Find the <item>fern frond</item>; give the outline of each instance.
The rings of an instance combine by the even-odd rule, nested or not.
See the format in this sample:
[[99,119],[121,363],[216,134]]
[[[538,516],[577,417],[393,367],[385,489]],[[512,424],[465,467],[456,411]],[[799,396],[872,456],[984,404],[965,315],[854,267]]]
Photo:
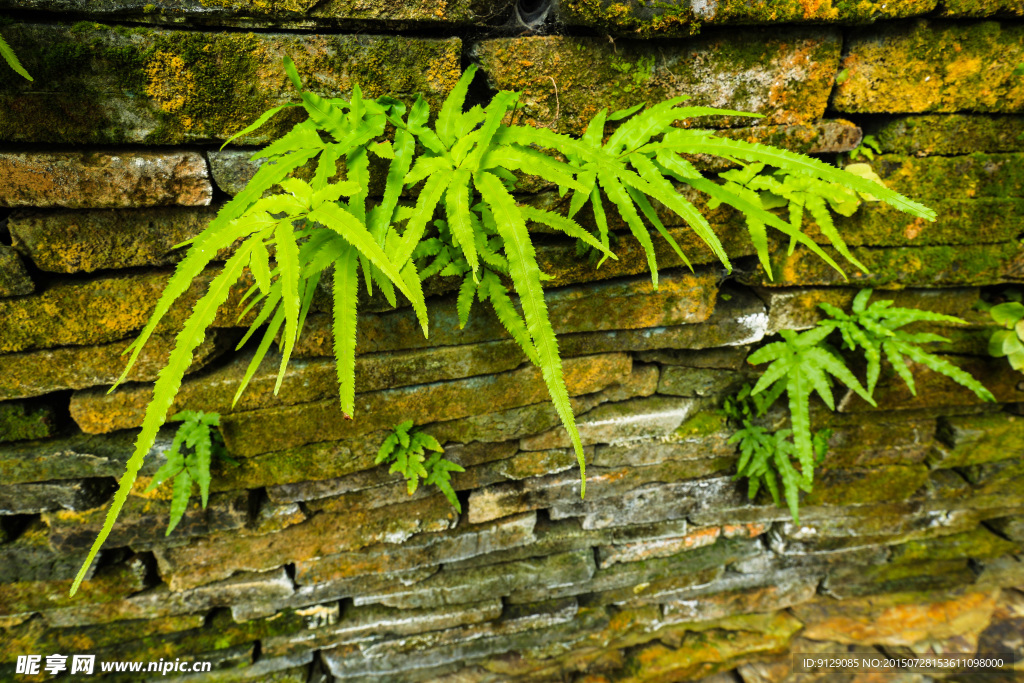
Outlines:
[[341,410],[345,416],[350,418],[354,416],[355,372],[355,360],[358,278],[357,268],[358,262],[356,248],[349,246],[342,254],[334,267],[333,318],[333,334],[337,376],[339,384]]

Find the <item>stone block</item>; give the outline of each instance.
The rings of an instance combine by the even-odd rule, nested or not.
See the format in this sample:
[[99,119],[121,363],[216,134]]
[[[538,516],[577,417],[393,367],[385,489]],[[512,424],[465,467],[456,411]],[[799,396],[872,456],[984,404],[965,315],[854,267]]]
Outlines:
[[747,614],[776,612],[811,600],[816,593],[818,581],[790,576],[754,588],[718,591],[713,592],[703,589],[704,595],[665,602],[663,609],[665,620],[671,622],[697,622],[721,619]]
[[658,394],[686,397],[706,397],[727,394],[744,382],[749,374],[735,371],[698,368],[689,368],[681,366],[669,366],[662,371],[658,387]]
[[[1024,58],[1024,31],[1019,26],[992,21],[966,24],[947,21],[920,19],[913,23],[864,28],[854,31],[848,44],[848,51],[838,68],[848,70],[849,77],[836,88],[832,104],[838,111],[854,113],[917,113],[969,111],[999,113],[1019,112],[1024,102],[1024,85],[1011,72]],[[895,72],[888,65],[898,60],[905,67]]]
[[[234,454],[245,456],[316,442],[350,438],[385,428],[409,419],[419,424],[480,414],[486,411],[533,404],[546,399],[548,394],[539,370],[533,366],[500,374],[358,394],[356,401],[356,420],[344,420],[336,400],[230,414],[221,419],[227,449]],[[629,375],[631,360],[627,354],[605,354],[564,359],[563,374],[570,395],[591,393]],[[285,433],[277,426],[284,422],[291,428]],[[85,420],[76,416],[81,426]]]
[[54,406],[24,401],[9,401],[0,403],[0,443],[45,438],[55,435],[59,429],[57,413]]
[[[461,40],[359,35],[309,35],[216,31],[184,31],[145,27],[129,28],[89,24],[68,25],[27,23],[10,26],[5,35],[36,81],[51,85],[45,92],[20,79],[6,79],[1,97],[0,139],[23,142],[167,145],[225,139],[249,125],[268,109],[292,100],[296,92],[285,76],[281,57],[290,54],[309,89],[326,97],[350,96],[354,83],[371,99],[386,94],[423,93],[434,110],[460,77]],[[239,144],[262,144],[279,137],[302,117],[293,109],[277,116],[253,134],[237,139]]]
[[925,640],[939,640],[967,633],[979,633],[989,624],[998,596],[997,592],[958,591],[945,597],[939,592],[933,600],[921,600],[921,595],[909,594],[871,597],[839,601],[824,598],[793,607],[791,613],[806,626],[801,636],[813,640],[838,642],[854,645],[910,646]]
[[[190,614],[144,620],[125,620],[103,624],[53,628],[47,627],[42,619],[37,617],[6,631],[6,643],[12,651],[35,652],[53,652],[74,651],[77,647],[91,651],[131,641],[144,641],[154,636],[203,628],[206,614]],[[89,589],[87,581],[80,588],[80,593]],[[69,589],[64,589],[63,594],[67,595]]]
[[[613,44],[606,39],[563,36],[491,39],[477,43],[473,50],[495,89],[526,91],[516,122],[536,126],[551,126],[561,133],[581,133],[596,110],[593,103],[600,102],[614,110],[645,102],[657,102],[685,93],[693,98],[688,104],[720,107],[766,115],[763,124],[801,124],[822,117],[839,59],[840,39],[836,31],[789,28],[766,33],[754,31],[732,34],[729,40],[719,37],[690,39],[685,47],[661,48],[641,43]],[[749,119],[735,117],[717,122],[735,125],[749,124]],[[549,77],[554,78],[558,87],[558,106]]]
[[1016,457],[1024,448],[1024,418],[1006,413],[996,413],[989,415],[952,416],[939,418],[937,434],[938,446],[929,452],[928,463],[931,467],[950,468],[997,461]]
[[585,582],[593,576],[595,569],[593,552],[587,549],[577,551],[456,571],[443,570],[426,580],[408,587],[398,585],[381,592],[355,596],[356,606],[378,603],[392,607],[411,609],[470,603],[490,597],[506,597],[522,590],[540,590]]
[[348,608],[343,617],[335,623],[295,634],[272,636],[261,641],[261,653],[272,656],[286,653],[307,651],[313,648],[328,648],[372,637],[401,636],[434,631],[441,631],[491,621],[500,617],[502,612],[501,599],[495,598],[476,603],[423,609],[397,609],[376,605]]
[[432,533],[451,529],[457,520],[457,514],[443,495],[438,494],[424,499],[393,506],[357,511],[342,515],[323,513],[311,517],[303,522],[266,535],[258,535],[240,530],[208,534],[194,539],[187,545],[156,550],[156,555],[161,574],[172,588],[180,586],[196,586],[226,578],[239,571],[266,571],[290,563],[297,563],[319,557],[337,554],[384,542],[399,544],[420,533]]
[[172,265],[184,257],[185,250],[172,250],[175,246],[198,235],[216,215],[216,207],[201,208],[158,208],[152,209],[16,212],[8,221],[14,247],[42,271],[63,273],[92,272],[105,269]]
[[0,245],[0,297],[10,297],[30,294],[35,290],[35,286],[17,252],[11,247],[4,245]]
[[[603,404],[586,413],[577,416],[576,421],[582,442],[587,445],[597,443],[620,444],[635,440],[671,435],[699,406],[696,400],[657,396],[651,397],[632,399],[624,402]],[[523,450],[539,450],[571,446],[567,432],[557,427],[546,432],[521,439],[520,446]]]
[[[10,484],[95,477],[108,477],[117,478],[123,474],[127,460],[134,451],[135,432],[117,432],[112,434],[100,436],[77,434],[55,439],[28,441],[0,446],[0,480]],[[146,457],[140,473],[145,476],[153,474],[163,461],[162,454],[171,444],[175,428],[171,427],[161,431],[153,448]]]
[[827,469],[816,473],[813,491],[802,498],[802,504],[812,506],[825,505],[846,506],[899,501],[912,497],[925,483],[928,477],[927,466],[921,465],[880,466],[867,468]]
[[[129,357],[122,354],[127,345],[126,340],[93,346],[75,346],[0,355],[0,400],[37,396],[57,391],[113,384],[120,376]],[[126,380],[136,382],[152,382],[166,363],[175,343],[174,338],[168,335],[154,335],[145,346]],[[220,355],[224,348],[223,338],[214,329],[193,353],[193,361],[188,372],[195,372]]]
[[897,117],[882,127],[876,136],[883,152],[895,154],[914,154],[918,156],[970,154],[974,152],[991,153],[1019,151],[1021,147],[1021,137],[1024,133],[1024,117],[1008,115],[958,114]]
[[14,485],[0,485],[0,515],[36,514],[47,511],[62,510],[81,511],[93,508],[107,500],[113,491],[113,481],[109,479],[84,479],[74,480],[25,483]]
[[227,580],[185,591],[169,591],[166,585],[161,585],[134,595],[123,600],[105,603],[77,605],[46,610],[43,614],[48,623],[54,626],[77,626],[87,624],[106,623],[128,619],[148,619],[206,611],[216,607],[225,607],[238,602],[258,602],[272,599],[293,593],[293,585],[284,568],[264,573],[239,574]]
[[[184,515],[174,531],[175,539],[206,534],[220,530],[238,530],[248,522],[248,492],[234,492],[226,494],[214,494],[210,496],[207,507],[203,509],[198,495],[193,495]],[[129,496],[107,540],[108,548],[148,542],[164,536],[170,514],[170,502],[157,499]],[[50,529],[49,542],[55,549],[67,552],[90,547],[106,520],[109,504],[82,511],[44,512],[43,519]]]
[[[768,334],[774,334],[783,329],[802,330],[811,328],[826,317],[817,304],[827,303],[848,312],[853,301],[859,290],[851,288],[815,288],[779,289],[758,287],[754,289],[768,307]],[[965,315],[980,298],[980,288],[876,290],[868,302],[891,300],[896,307],[918,308],[954,316]]]
[[[35,518],[15,537],[1,546],[5,562],[0,563],[0,584],[46,582],[63,581],[73,579],[87,557],[88,544],[79,549],[70,549],[56,550],[50,545],[47,525]],[[92,576],[96,569],[97,562],[93,561],[86,574],[87,578]]]
[[78,593],[73,598],[69,596],[72,580],[32,582],[0,583],[0,615],[10,615],[32,612],[83,603],[99,603],[120,600],[147,588],[145,563],[139,556],[132,556],[126,562],[102,568],[89,580],[83,583]]
[[926,540],[910,541],[892,548],[891,562],[910,563],[922,561],[969,559],[990,559],[1020,551],[1021,543],[1004,539],[983,527],[979,527],[971,531]]
[[201,206],[210,204],[212,194],[205,159],[196,152],[153,153],[128,151],[119,153],[89,152],[0,152],[0,172],[6,180],[0,195],[0,206],[14,207],[119,208],[174,205]]
[[648,559],[675,555],[683,551],[712,545],[720,538],[751,538],[759,536],[766,530],[766,526],[761,524],[749,524],[720,527],[699,527],[688,530],[686,535],[607,546],[597,547],[598,564],[602,569],[617,563],[643,561]]
[[[148,273],[98,276],[87,280],[75,279],[54,279],[45,291],[30,296],[0,300],[0,354],[43,348],[102,344],[125,339],[146,324],[171,274],[165,270]],[[174,303],[157,329],[158,333],[176,333],[191,313],[192,307],[220,270],[215,266],[200,274],[185,293]],[[236,305],[252,282],[244,275],[231,290],[229,297],[214,320],[213,327],[230,327],[251,322],[250,316],[237,321],[240,310]]]
[[1016,542],[1024,542],[1024,515],[1009,516],[986,520],[985,524],[989,528],[993,530],[1001,536]]
[[366,547],[358,551],[323,556],[295,563],[295,581],[301,585],[315,584],[369,574],[402,571],[444,563],[449,564],[505,550],[532,545],[537,540],[534,531],[537,519],[535,511],[478,525],[463,525],[446,533],[424,534],[412,537],[400,546],[384,543]]
[[847,279],[810,251],[799,247],[791,256],[782,248],[772,254],[770,261],[775,280],[768,279],[759,266],[756,275],[742,275],[737,279],[744,284],[767,287],[793,287],[850,286],[895,289],[909,287],[948,288],[1018,282],[1024,278],[1024,250],[1013,241],[996,244],[888,247],[852,247],[850,252],[868,268],[865,273],[843,262],[842,257],[830,247],[822,247],[846,272]]

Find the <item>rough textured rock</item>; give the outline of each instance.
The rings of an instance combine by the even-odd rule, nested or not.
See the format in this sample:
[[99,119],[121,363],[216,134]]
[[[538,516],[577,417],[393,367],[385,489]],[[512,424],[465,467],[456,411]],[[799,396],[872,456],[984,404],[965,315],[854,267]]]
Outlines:
[[[36,81],[49,84],[43,91],[16,77],[5,79],[1,96],[0,139],[31,142],[180,144],[213,139],[224,140],[252,123],[266,110],[292,100],[294,89],[285,76],[281,59],[286,53],[294,60],[306,86],[326,97],[349,96],[355,82],[369,98],[391,93],[411,100],[423,92],[435,108],[460,77],[460,39],[412,39],[394,36],[262,33],[181,31],[149,28],[110,27],[99,24],[56,25],[44,24],[19,24],[8,27],[4,35]],[[260,144],[277,138],[300,119],[294,111],[279,115],[255,133],[238,139],[239,144]]]
[[895,154],[913,154],[917,156],[1010,152],[1020,149],[1020,143],[1024,134],[1024,117],[1007,115],[951,114],[899,117],[882,127],[876,137],[883,152]]
[[[801,124],[821,117],[839,58],[840,36],[830,30],[783,29],[764,33],[732,34],[732,38],[697,38],[687,42],[687,48],[658,48],[640,43],[611,44],[607,39],[558,36],[485,40],[474,47],[475,53],[495,88],[528,92],[520,101],[519,122],[537,126],[550,126],[561,132],[581,133],[590,119],[603,105],[614,111],[643,102],[661,101],[685,93],[694,98],[687,104],[712,106],[766,115],[768,124]],[[744,125],[742,117],[725,120],[732,125]],[[559,92],[556,108],[555,89]]]
[[625,36],[649,38],[694,35],[705,25],[763,24],[815,22],[842,23],[859,23],[883,19],[894,19],[923,14],[934,10],[937,4],[936,0],[900,0],[880,4],[828,2],[817,4],[804,4],[792,1],[757,0],[753,2],[728,1],[715,3],[702,3],[691,0],[676,0],[652,6],[639,2],[615,3],[572,0],[559,5],[559,19],[570,25],[580,25]]
[[205,159],[200,154],[187,152],[163,153],[125,151],[120,153],[94,152],[10,152],[0,153],[0,173],[6,181],[0,194],[0,206],[64,207],[71,208],[121,208],[174,205],[196,206],[209,205],[212,195]]
[[[848,71],[848,78],[837,86],[833,104],[839,111],[867,113],[913,113],[969,111],[1000,113],[1018,112],[1024,103],[1024,83],[1010,72],[1024,59],[1024,28],[992,21],[959,25],[946,21],[922,19],[912,23],[857,29],[848,44],[849,53],[842,60],[840,68]],[[888,65],[895,59],[905,66],[894,71]]]
[[185,250],[172,251],[172,247],[192,238],[205,228],[216,213],[215,209],[179,209],[165,208],[122,211],[102,210],[91,211],[19,212],[12,216],[8,224],[15,248],[42,270],[61,273],[92,272],[103,269],[171,265],[184,257]]
[[0,443],[33,439],[40,439],[55,435],[58,431],[58,421],[56,412],[52,406],[23,401],[0,402]]
[[30,294],[35,290],[35,286],[17,252],[13,249],[5,245],[0,245],[0,297],[9,297]]
[[113,481],[106,479],[87,479],[83,480],[38,482],[30,484],[11,485],[0,485],[0,515],[31,514],[60,509],[79,511],[94,507],[107,499],[113,488]]
[[[128,343],[123,341],[95,346],[78,346],[0,355],[0,400],[36,396],[66,389],[77,389],[112,384],[121,374],[129,357],[121,355]],[[174,337],[160,335],[152,338],[143,350],[128,376],[127,380],[139,382],[155,380],[160,369],[164,367],[174,344]],[[218,356],[223,350],[224,343],[219,343],[216,331],[204,340],[196,350],[190,372],[196,371]]]

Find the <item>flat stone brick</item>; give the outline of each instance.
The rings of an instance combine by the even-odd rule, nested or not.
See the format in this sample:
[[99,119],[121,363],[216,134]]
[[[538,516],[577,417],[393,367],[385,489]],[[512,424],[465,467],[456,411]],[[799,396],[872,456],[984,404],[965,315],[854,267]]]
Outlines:
[[[121,354],[127,345],[126,340],[95,346],[76,346],[0,355],[0,400],[36,396],[67,389],[76,389],[113,384],[121,374],[129,357]],[[174,344],[174,338],[166,335],[156,335],[147,342],[126,380],[137,382],[152,382],[166,363]],[[224,345],[215,330],[204,339],[194,353],[190,373],[200,369],[221,354]]]
[[[7,80],[0,96],[0,139],[23,142],[169,145],[226,139],[275,106],[291,101],[296,92],[284,73],[282,57],[290,54],[307,87],[325,97],[350,96],[353,84],[357,82],[368,99],[386,94],[405,95],[410,105],[416,93],[424,93],[434,112],[460,76],[461,39],[424,39],[401,36],[327,34],[309,35],[223,31],[183,31],[153,27],[117,28],[95,23],[73,25],[22,23],[9,26],[4,35],[37,82]],[[301,119],[298,111],[283,111],[253,134],[237,139],[238,144],[263,144],[279,137]],[[46,46],[58,45],[74,58],[47,57]],[[37,84],[48,83],[44,91]]]
[[[35,519],[30,521],[16,538],[3,544],[2,549],[5,561],[0,564],[0,584],[61,581],[74,579],[88,554],[88,544],[78,549],[68,549],[56,550],[50,545],[48,528],[41,520]],[[89,566],[85,578],[89,578],[96,572],[98,559]]]
[[[833,104],[838,111],[864,113],[913,113],[970,111],[1011,113],[1019,111],[1024,104],[1024,84],[1010,72],[1024,59],[1024,29],[1011,23],[1003,24],[994,21],[962,24],[948,21],[919,19],[915,22],[856,29],[847,43],[847,52],[838,69],[848,69],[849,77],[836,87]],[[904,66],[898,70],[890,69],[894,59]]]
[[0,297],[10,297],[30,294],[35,290],[35,286],[17,252],[11,247],[4,245],[0,245]]
[[174,246],[194,237],[204,229],[217,213],[216,207],[200,208],[175,208],[33,212],[16,212],[9,220],[13,246],[41,270],[62,273],[91,272],[104,269],[171,265],[182,259],[187,250],[171,250]]
[[882,126],[876,137],[883,152],[896,154],[935,155],[957,155],[977,152],[988,153],[1019,151],[1021,137],[1024,133],[1024,117],[1007,115],[964,114],[900,116]]
[[[761,124],[799,124],[822,118],[841,50],[839,34],[831,29],[785,29],[762,32],[732,32],[729,38],[691,38],[683,48],[626,42],[614,45],[606,39],[562,36],[493,39],[480,42],[473,49],[494,88],[523,91],[517,123],[553,127],[561,133],[581,133],[592,114],[594,102],[603,102],[611,111],[643,102],[658,102],[684,93],[694,97],[686,104],[718,107],[766,115]],[[750,121],[735,116],[725,124],[746,125]],[[558,107],[549,75],[558,83]]]
[[25,483],[14,485],[0,485],[0,515],[38,514],[42,512],[62,509],[76,511],[88,510],[104,502],[113,493],[113,481],[108,479],[86,479],[80,480]]
[[59,419],[54,406],[22,401],[9,401],[0,403],[0,443],[33,439],[41,439],[55,435],[59,429]]
[[174,205],[201,206],[210,204],[212,194],[205,159],[196,152],[159,153],[141,152],[107,153],[103,152],[5,152],[0,154],[0,172],[6,181],[0,191],[0,206],[17,206],[83,208],[118,208]]

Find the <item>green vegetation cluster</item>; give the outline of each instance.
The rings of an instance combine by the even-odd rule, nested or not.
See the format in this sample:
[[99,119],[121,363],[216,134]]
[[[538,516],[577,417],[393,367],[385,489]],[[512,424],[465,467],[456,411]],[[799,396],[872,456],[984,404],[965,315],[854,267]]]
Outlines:
[[[350,418],[354,413],[356,320],[359,288],[371,295],[378,288],[393,306],[402,294],[411,304],[426,336],[429,327],[421,279],[430,274],[460,278],[459,315],[464,325],[474,301],[489,304],[530,361],[539,367],[557,413],[569,434],[583,475],[583,451],[563,376],[558,347],[543,295],[541,273],[527,223],[536,223],[564,233],[613,259],[608,213],[610,205],[644,249],[655,288],[659,279],[651,229],[663,237],[686,266],[691,264],[654,209],[656,202],[682,219],[729,270],[730,259],[708,222],[673,184],[685,184],[743,212],[758,257],[768,269],[767,225],[782,232],[843,272],[833,258],[794,225],[767,211],[755,191],[739,191],[706,178],[684,157],[705,154],[778,168],[763,188],[808,209],[820,221],[824,204],[813,196],[834,193],[833,206],[846,207],[851,192],[872,195],[898,209],[931,221],[935,212],[875,182],[805,156],[758,144],[716,137],[713,130],[679,128],[673,124],[693,116],[722,115],[756,117],[760,115],[700,106],[681,107],[687,96],[595,116],[580,139],[536,128],[508,124],[520,94],[502,90],[485,105],[464,106],[475,66],[468,67],[431,123],[428,103],[420,96],[411,107],[387,95],[369,101],[354,85],[351,100],[325,98],[304,89],[292,61],[285,58],[285,69],[302,100],[269,110],[238,136],[256,130],[282,109],[301,106],[309,117],[253,157],[268,159],[245,187],[194,240],[168,283],[146,327],[129,348],[131,355],[120,384],[170,307],[223,249],[236,245],[176,337],[176,345],[159,376],[137,440],[104,525],[71,589],[73,594],[112,527],[177,392],[193,354],[236,281],[248,270],[255,283],[246,295],[247,309],[261,307],[240,346],[262,329],[262,338],[237,393],[242,393],[275,339],[282,348],[278,389],[322,277],[333,284],[333,331],[341,411]],[[536,175],[571,196],[567,215],[523,205],[515,200],[516,173]],[[370,199],[368,186],[371,154],[389,163],[382,197]],[[822,227],[837,251],[861,269],[836,231]],[[574,219],[585,206],[593,213],[597,233],[586,230]],[[291,175],[309,162],[316,168],[308,183]],[[413,201],[402,202],[403,191],[412,191]]]
[[[434,485],[441,491],[456,510],[461,513],[461,505],[450,483],[451,472],[465,472],[463,467],[442,457],[444,450],[434,437],[421,431],[413,429],[413,420],[408,420],[394,426],[392,433],[387,436],[376,456],[375,464],[391,462],[389,473],[399,473],[406,479],[409,495],[415,494],[421,479],[428,485]],[[425,450],[433,451],[428,457]]]
[[[794,521],[798,522],[799,492],[812,492],[814,468],[823,461],[831,434],[830,430],[811,431],[810,400],[815,392],[830,410],[836,410],[832,384],[835,379],[872,405],[884,357],[915,397],[918,393],[907,359],[946,376],[992,403],[996,398],[973,377],[941,356],[925,351],[921,344],[950,341],[938,334],[923,332],[913,333],[901,328],[917,322],[965,324],[961,318],[912,308],[893,307],[893,301],[877,301],[867,306],[873,290],[863,289],[855,296],[849,314],[828,303],[818,304],[827,316],[808,331],[781,330],[782,341],[769,343],[748,356],[748,362],[755,365],[771,362],[753,387],[744,386],[737,395],[726,400],[722,411],[738,428],[729,442],[739,444],[740,458],[736,477],[749,480],[749,498],[754,499],[763,485],[778,506],[784,497]],[[784,392],[787,398],[791,429],[771,431],[758,422]],[[864,384],[854,374],[838,349],[827,341],[830,336],[841,341],[841,349],[861,355],[866,363]]]
[[1009,290],[1003,294],[1007,300],[1001,303],[990,305],[983,304],[981,308],[989,313],[995,323],[1001,328],[994,331],[989,340],[989,353],[994,357],[1006,357],[1012,368],[1018,371],[1024,371],[1024,303],[1021,303],[1022,296],[1020,290]]
[[183,421],[174,436],[171,448],[165,452],[166,461],[155,474],[145,492],[150,492],[163,483],[173,479],[169,524],[165,535],[169,535],[184,516],[193,488],[193,481],[199,486],[202,508],[206,509],[211,481],[211,467],[214,456],[237,465],[227,454],[220,432],[216,429],[220,424],[220,414],[213,412],[184,410],[170,417],[171,421]]

